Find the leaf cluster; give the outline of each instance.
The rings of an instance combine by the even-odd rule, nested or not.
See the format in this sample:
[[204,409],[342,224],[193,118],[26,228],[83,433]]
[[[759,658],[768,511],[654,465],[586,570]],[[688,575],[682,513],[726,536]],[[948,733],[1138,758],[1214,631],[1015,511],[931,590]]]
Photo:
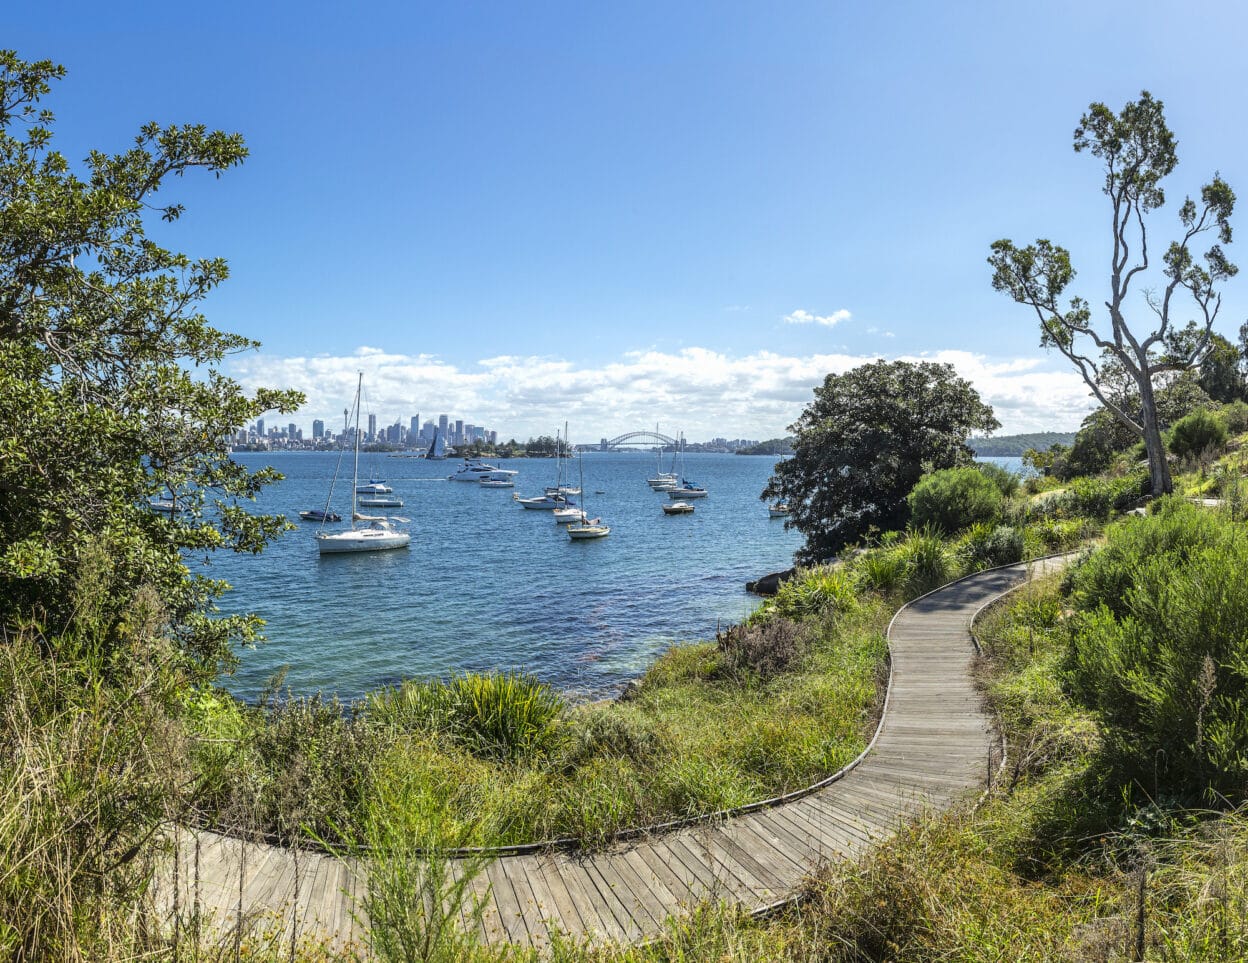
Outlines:
[[[229,643],[254,634],[254,620],[212,620],[212,601],[224,586],[188,575],[181,553],[218,550],[257,551],[285,526],[279,518],[253,514],[242,505],[278,475],[247,470],[230,460],[226,439],[235,429],[268,410],[291,411],[302,401],[297,392],[262,390],[250,395],[217,368],[227,356],[256,347],[252,340],[213,328],[199,307],[229,271],[220,258],[193,259],[152,241],[145,226],[152,216],[176,222],[183,205],[163,196],[171,180],[198,169],[220,176],[248,155],[241,136],[196,126],[143,125],[130,147],[117,153],[93,151],[77,166],[52,148],[53,115],[38,104],[65,71],[47,61],[28,64],[11,51],[0,51],[0,622],[10,624],[37,610],[53,629],[67,623],[66,594],[88,538],[107,542],[127,585],[151,584],[160,594],[187,653],[208,671],[229,660]],[[172,498],[181,512],[159,517],[146,506],[153,496]]]

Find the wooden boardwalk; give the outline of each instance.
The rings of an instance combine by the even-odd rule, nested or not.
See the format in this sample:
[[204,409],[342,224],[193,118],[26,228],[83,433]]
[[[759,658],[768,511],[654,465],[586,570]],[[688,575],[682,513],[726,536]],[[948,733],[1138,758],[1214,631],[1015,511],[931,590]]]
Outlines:
[[[709,900],[727,900],[755,913],[797,897],[804,881],[821,862],[856,858],[921,810],[943,808],[980,790],[1002,753],[972,680],[971,618],[984,606],[1037,572],[1062,565],[1055,559],[980,573],[951,584],[901,608],[890,625],[891,679],[882,720],[870,748],[834,781],[806,795],[774,805],[634,839],[601,853],[554,851],[499,856],[473,882],[482,910],[478,931],[484,941],[547,945],[554,930],[595,940],[638,941],[659,935],[667,918]],[[209,831],[179,830],[175,858],[157,883],[167,910],[186,917],[195,907],[222,933],[254,925],[300,935],[327,934],[340,943],[363,940],[355,900],[362,896],[363,880],[353,861],[228,838]]]

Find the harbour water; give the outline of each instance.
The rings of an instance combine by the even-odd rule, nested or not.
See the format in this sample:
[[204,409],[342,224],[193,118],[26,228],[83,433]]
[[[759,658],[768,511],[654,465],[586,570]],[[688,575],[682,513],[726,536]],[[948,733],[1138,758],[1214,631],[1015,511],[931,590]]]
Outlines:
[[[263,491],[256,510],[286,513],[297,526],[258,556],[215,555],[204,571],[235,586],[222,602],[223,611],[254,612],[267,620],[265,645],[241,651],[241,666],[225,684],[240,697],[253,700],[278,670],[287,668],[285,683],[294,693],[331,692],[349,700],[374,687],[413,677],[442,676],[461,670],[515,669],[531,672],[577,698],[592,698],[616,691],[674,642],[710,638],[719,625],[741,620],[760,601],[743,590],[745,581],[789,566],[802,537],[770,517],[759,497],[775,462],[774,457],[687,454],[685,475],[711,492],[690,515],[666,516],[659,507],[668,497],[651,491],[644,480],[656,470],[653,453],[588,453],[581,458],[588,511],[613,527],[609,538],[573,543],[547,512],[524,510],[512,499],[512,491],[445,480],[461,463],[361,455],[361,476],[378,472],[406,504],[389,512],[411,519],[412,546],[406,550],[321,557],[312,538],[318,525],[297,521],[299,509],[323,508],[338,457],[335,453],[239,453],[233,457],[252,468],[273,464],[287,479]],[[514,492],[533,496],[554,482],[555,461],[518,459],[504,464],[519,471]],[[347,518],[351,468],[347,457],[337,484],[333,508]]]

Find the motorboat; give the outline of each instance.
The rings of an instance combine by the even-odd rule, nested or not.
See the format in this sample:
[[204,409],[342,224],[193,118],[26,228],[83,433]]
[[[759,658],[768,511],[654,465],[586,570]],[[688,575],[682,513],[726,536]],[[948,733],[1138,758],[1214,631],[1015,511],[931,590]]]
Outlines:
[[[361,497],[358,478],[360,433],[359,428],[360,405],[363,375],[361,371],[355,399],[355,442],[350,529],[328,533],[323,527],[315,535],[319,554],[359,553],[404,548],[410,545],[410,534],[393,529],[390,518],[361,515],[356,511],[357,505],[379,504],[401,506],[401,500],[385,495],[392,490],[387,487],[384,492]],[[366,527],[356,528],[357,521],[368,522]],[[368,484],[377,485],[382,483],[374,479]],[[330,514],[327,508],[323,515]]]
[[790,514],[790,509],[787,502],[780,502],[769,506],[769,518],[787,518]]
[[515,484],[513,480],[509,478],[494,478],[486,476],[480,478],[479,483],[480,487],[493,488],[514,488]]
[[526,509],[541,510],[553,510],[559,508],[568,507],[572,504],[568,498],[557,494],[544,494],[540,496],[529,498],[521,498],[517,495],[513,495],[514,500]]
[[357,498],[357,504],[363,507],[404,507],[404,502],[399,497],[385,494],[378,494],[376,495],[362,495]]
[[553,511],[554,521],[558,524],[581,522],[585,522],[588,520],[585,512],[580,508],[570,504],[568,507],[558,508]]
[[180,513],[184,510],[172,499],[154,497],[149,499],[147,504],[149,509],[156,512],[164,514],[172,515]]
[[477,482],[487,478],[494,480],[506,480],[518,474],[517,470],[503,469],[486,463],[479,459],[465,459],[463,466],[457,472],[448,476],[448,480],[464,482]]
[[339,522],[342,520],[340,515],[336,512],[321,510],[305,510],[299,512],[299,517],[304,521],[327,522]]
[[682,501],[661,505],[664,514],[673,515],[691,513],[695,511],[695,506]]

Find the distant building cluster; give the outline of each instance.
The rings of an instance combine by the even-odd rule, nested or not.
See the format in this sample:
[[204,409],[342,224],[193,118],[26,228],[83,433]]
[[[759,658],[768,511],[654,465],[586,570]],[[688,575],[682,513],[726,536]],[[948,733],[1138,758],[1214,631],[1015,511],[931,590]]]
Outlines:
[[[416,448],[432,444],[436,430],[448,446],[468,446],[476,442],[496,444],[498,432],[441,414],[436,423],[429,419],[421,423],[419,414],[411,416],[405,424],[401,418],[391,425],[379,427],[376,414],[368,414],[367,429],[360,427],[360,444],[402,448]],[[341,431],[328,428],[322,419],[313,419],[310,435],[305,435],[304,429],[293,423],[282,425],[266,424],[265,418],[258,419],[251,427],[237,431],[232,441],[235,448],[302,450],[336,448],[352,444],[349,410],[345,410]]]

